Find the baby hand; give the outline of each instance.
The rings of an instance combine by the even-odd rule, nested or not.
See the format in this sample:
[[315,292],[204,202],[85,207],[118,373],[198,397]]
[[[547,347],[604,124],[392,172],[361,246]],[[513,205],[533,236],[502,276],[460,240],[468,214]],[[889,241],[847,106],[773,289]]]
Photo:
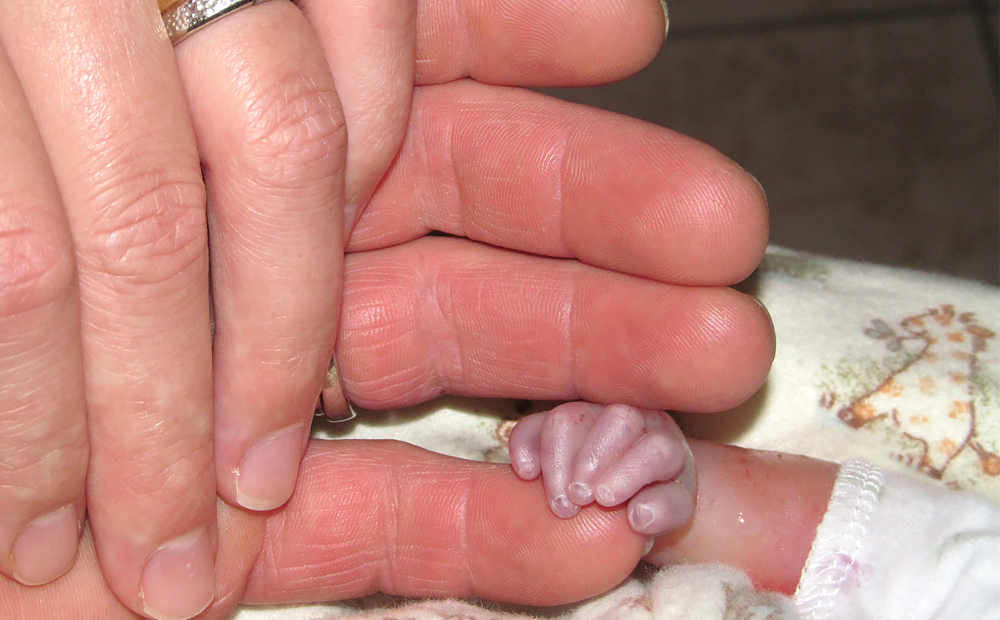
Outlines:
[[562,518],[572,518],[582,507],[595,502],[609,508],[627,502],[630,527],[639,534],[656,537],[677,529],[689,521],[693,514],[696,495],[696,477],[693,456],[682,433],[672,418],[663,412],[617,404],[608,406],[582,402],[561,404],[550,411],[527,416],[514,427],[509,440],[509,456],[515,472],[522,479],[533,480],[541,474],[552,512]]

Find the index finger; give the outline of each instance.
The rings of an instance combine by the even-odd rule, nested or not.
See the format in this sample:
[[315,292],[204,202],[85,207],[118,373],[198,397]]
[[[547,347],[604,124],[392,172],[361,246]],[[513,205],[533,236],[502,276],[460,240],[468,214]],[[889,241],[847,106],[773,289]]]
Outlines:
[[[547,605],[576,601],[611,589],[631,573],[645,549],[645,538],[631,532],[623,509],[587,508],[569,522],[549,514],[540,484],[519,481],[508,465],[465,462],[394,441],[312,441],[302,464],[299,487],[290,503],[270,514],[250,513],[218,503],[220,535],[215,603],[198,618],[216,620],[227,618],[237,603],[276,603],[340,600],[378,592],[411,597],[480,597],[526,604]],[[88,532],[81,543],[80,558],[68,574],[54,583],[30,589],[0,576],[0,617],[39,619],[79,617],[121,620],[137,618],[114,597],[101,577]]]
[[[624,511],[589,507],[569,522],[550,514],[541,485],[518,480],[508,465],[464,461],[394,441],[314,440],[302,467],[302,483],[287,510],[268,521],[267,543],[250,577],[244,600],[249,603],[344,599],[377,592],[413,597],[474,597],[532,605],[554,605],[580,600],[613,588],[632,572],[644,550],[646,539],[630,532]],[[299,569],[297,579],[287,577],[291,566]]]

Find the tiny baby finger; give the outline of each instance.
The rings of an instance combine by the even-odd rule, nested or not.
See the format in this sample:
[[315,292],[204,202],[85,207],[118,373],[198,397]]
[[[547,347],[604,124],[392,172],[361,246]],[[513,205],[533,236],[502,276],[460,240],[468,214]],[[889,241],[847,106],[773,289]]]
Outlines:
[[652,483],[671,480],[681,472],[685,462],[684,443],[669,433],[654,432],[644,436],[633,445],[625,455],[608,468],[596,484],[594,493],[598,503],[604,506],[612,506],[620,504],[637,493],[645,486]]
[[628,517],[630,526],[635,532],[653,537],[657,537],[680,528],[692,518],[695,506],[695,496],[692,491],[677,481],[647,486],[630,500],[628,506]]

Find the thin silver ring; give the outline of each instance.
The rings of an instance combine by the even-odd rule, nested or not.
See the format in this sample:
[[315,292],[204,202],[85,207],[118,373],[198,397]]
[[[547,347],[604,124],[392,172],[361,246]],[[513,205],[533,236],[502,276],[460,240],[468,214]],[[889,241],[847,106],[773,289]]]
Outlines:
[[341,422],[348,421],[356,417],[358,413],[354,405],[350,402],[336,366],[335,356],[331,361],[324,386],[316,403],[315,412],[316,416],[324,416],[332,422]]
[[176,45],[190,34],[217,19],[249,6],[259,4],[268,0],[181,0],[160,13],[172,45]]

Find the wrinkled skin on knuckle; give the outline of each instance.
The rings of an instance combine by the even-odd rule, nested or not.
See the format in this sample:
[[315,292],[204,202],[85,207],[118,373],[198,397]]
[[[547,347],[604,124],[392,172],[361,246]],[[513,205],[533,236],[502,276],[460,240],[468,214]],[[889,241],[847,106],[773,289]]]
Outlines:
[[72,244],[64,223],[48,215],[46,209],[33,207],[32,203],[14,196],[0,196],[0,318],[13,316],[49,305],[72,291],[75,284],[75,266]]
[[205,190],[200,178],[193,178],[180,171],[148,170],[125,170],[120,174],[109,174],[103,182],[105,189],[99,193],[95,206],[86,216],[85,233],[77,235],[81,266],[134,286],[156,286],[168,281],[196,266],[207,256],[207,235]]
[[244,112],[244,122],[237,158],[244,174],[263,189],[275,187],[292,189],[313,179],[337,173],[342,166],[340,155],[346,150],[346,125],[336,92],[301,73],[291,73],[282,76],[250,96]]
[[354,259],[349,256],[345,262],[345,296],[339,331],[338,356],[342,380],[356,404],[382,408],[428,401],[442,392],[439,353],[427,354],[434,347],[426,340],[435,331],[425,313],[435,311],[440,307],[428,301],[428,286],[415,265],[385,261],[380,263]]

